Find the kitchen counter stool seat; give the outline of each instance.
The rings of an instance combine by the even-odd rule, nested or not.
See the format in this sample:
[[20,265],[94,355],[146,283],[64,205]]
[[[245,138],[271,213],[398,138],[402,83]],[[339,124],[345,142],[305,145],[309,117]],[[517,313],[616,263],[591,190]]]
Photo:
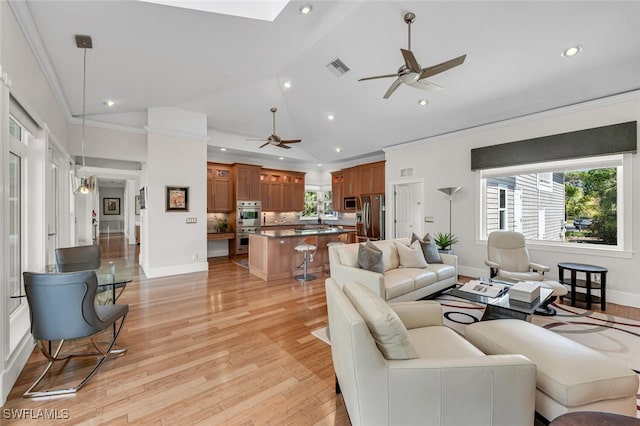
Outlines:
[[303,274],[296,275],[294,278],[299,281],[304,282],[315,280],[315,276],[307,273],[308,267],[308,263],[312,263],[316,252],[318,247],[318,236],[310,236],[303,239],[304,243],[297,245],[294,249],[298,252],[303,253],[304,257],[302,263],[296,269],[303,268]]

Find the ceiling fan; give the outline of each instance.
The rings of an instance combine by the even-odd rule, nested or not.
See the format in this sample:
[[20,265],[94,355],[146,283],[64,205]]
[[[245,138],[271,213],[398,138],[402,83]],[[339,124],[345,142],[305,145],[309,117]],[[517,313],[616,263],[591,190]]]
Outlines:
[[408,25],[408,49],[400,49],[405,62],[406,63],[399,68],[397,73],[391,74],[368,77],[359,79],[361,81],[374,79],[395,77],[397,78],[391,85],[383,97],[384,99],[388,99],[402,82],[413,87],[428,91],[434,91],[441,90],[442,87],[424,79],[443,72],[464,63],[466,58],[466,54],[433,66],[422,68],[417,61],[411,49],[411,25],[414,21],[416,16],[413,12],[407,12],[404,16],[404,20]]
[[264,141],[265,143],[258,148],[262,148],[270,144],[282,148],[288,149],[292,148],[286,144],[298,143],[301,142],[301,139],[289,140],[284,140],[279,136],[275,132],[275,114],[277,111],[277,107],[272,107],[271,110],[273,114],[273,131],[271,135],[266,139],[245,139],[251,141]]

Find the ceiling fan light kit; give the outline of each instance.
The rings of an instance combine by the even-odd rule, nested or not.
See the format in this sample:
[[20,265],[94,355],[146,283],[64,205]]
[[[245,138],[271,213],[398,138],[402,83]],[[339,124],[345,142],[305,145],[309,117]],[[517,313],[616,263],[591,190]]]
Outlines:
[[362,81],[374,79],[387,78],[395,77],[396,79],[387,90],[383,97],[385,99],[389,98],[402,83],[426,91],[434,91],[441,90],[442,87],[426,80],[427,78],[443,72],[462,64],[466,58],[466,54],[433,66],[422,68],[416,59],[411,49],[411,24],[415,21],[416,15],[411,12],[407,12],[403,18],[408,27],[408,49],[400,49],[405,63],[400,67],[396,73],[362,78],[357,81]]

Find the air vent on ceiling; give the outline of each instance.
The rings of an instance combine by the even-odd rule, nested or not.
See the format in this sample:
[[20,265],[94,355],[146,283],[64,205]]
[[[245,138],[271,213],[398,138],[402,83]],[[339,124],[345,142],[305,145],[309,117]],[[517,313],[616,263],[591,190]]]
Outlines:
[[342,76],[344,74],[350,70],[350,68],[343,63],[339,58],[337,58],[328,64],[327,63],[327,68],[335,75],[338,77]]

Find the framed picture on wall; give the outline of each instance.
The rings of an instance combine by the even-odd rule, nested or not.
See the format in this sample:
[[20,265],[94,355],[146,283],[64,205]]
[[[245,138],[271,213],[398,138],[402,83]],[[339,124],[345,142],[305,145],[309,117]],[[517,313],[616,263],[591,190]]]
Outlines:
[[139,196],[139,201],[140,209],[146,209],[146,203],[147,199],[146,194],[146,187],[142,187],[139,191],[140,195]]
[[188,211],[188,195],[189,187],[180,187],[166,186],[166,211]]
[[135,197],[135,215],[140,215],[140,197],[141,196],[137,195]]
[[120,215],[120,198],[105,198],[107,197],[103,198],[103,214],[106,215]]

